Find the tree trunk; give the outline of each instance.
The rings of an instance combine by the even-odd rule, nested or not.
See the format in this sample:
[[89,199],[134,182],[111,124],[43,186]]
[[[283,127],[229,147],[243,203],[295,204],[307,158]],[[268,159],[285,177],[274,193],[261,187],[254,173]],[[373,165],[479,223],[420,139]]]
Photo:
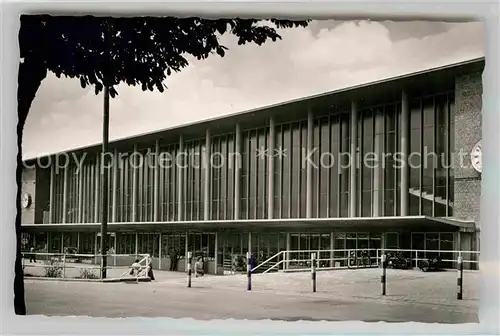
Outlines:
[[22,152],[22,144],[23,130],[28,114],[30,108],[42,80],[46,77],[47,71],[44,65],[36,61],[32,62],[26,59],[19,65],[18,84],[18,117],[17,132],[18,138],[17,142],[18,148],[16,174],[16,180],[18,187],[16,194],[16,207],[17,211],[15,223],[16,239],[16,254],[15,267],[14,290],[14,304],[15,314],[20,315],[26,315],[26,310],[22,264],[21,243],[21,209],[20,205],[21,201],[22,173],[23,169]]

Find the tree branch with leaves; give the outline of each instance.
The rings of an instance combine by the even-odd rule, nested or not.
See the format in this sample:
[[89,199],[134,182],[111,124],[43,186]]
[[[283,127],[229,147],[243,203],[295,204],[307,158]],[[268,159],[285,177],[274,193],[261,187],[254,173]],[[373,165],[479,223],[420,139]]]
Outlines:
[[22,169],[22,155],[21,146],[23,130],[31,105],[42,82],[46,78],[48,70],[58,77],[64,76],[78,79],[82,87],[93,86],[97,95],[104,87],[108,87],[111,97],[115,97],[118,93],[115,87],[121,83],[139,87],[143,90],[164,92],[166,88],[165,81],[173,72],[179,72],[190,64],[186,58],[189,54],[201,61],[212,55],[224,56],[228,48],[220,44],[219,37],[226,34],[234,35],[238,40],[238,46],[250,43],[261,45],[270,40],[274,42],[282,38],[276,30],[283,28],[306,27],[309,21],[238,19],[220,19],[214,20],[197,18],[153,17],[118,18],[110,17],[76,16],[22,15],[19,36],[20,55],[21,59],[18,77],[18,147],[16,179],[18,184],[16,200],[18,213],[16,219],[16,233],[17,239],[14,289],[16,314],[25,314],[24,289],[21,255],[20,193]]

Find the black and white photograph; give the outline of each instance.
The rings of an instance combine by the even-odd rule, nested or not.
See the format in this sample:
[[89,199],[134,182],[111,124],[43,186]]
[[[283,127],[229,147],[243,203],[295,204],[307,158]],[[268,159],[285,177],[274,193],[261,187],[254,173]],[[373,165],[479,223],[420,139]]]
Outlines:
[[18,235],[14,285],[15,314],[53,316],[192,318],[198,320],[236,320],[410,322],[455,324],[479,322],[481,272],[480,259],[483,82],[486,60],[484,23],[478,21],[346,19],[325,20],[174,17],[65,16],[29,14],[20,16],[18,93],[19,136],[17,222]]

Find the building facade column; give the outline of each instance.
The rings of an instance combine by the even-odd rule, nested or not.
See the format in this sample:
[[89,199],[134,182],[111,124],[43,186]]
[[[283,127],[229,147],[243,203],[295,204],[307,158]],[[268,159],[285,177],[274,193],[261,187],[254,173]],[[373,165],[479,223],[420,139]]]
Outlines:
[[159,201],[159,168],[160,170],[159,163],[159,154],[160,156],[159,140],[156,140],[155,146],[154,165],[154,174],[153,197],[153,221],[156,222],[158,221],[159,209],[160,206]]
[[[95,177],[94,186],[95,184],[94,193],[94,222],[97,223],[99,222],[99,215],[100,195],[99,189],[100,181],[100,154],[97,154],[95,169]],[[97,242],[97,237],[96,240]]]
[[135,236],[135,253],[137,257],[139,251],[138,250],[138,234],[136,231]]
[[178,156],[176,161],[178,172],[177,180],[178,194],[177,204],[178,206],[177,213],[178,221],[182,221],[184,217],[183,214],[183,206],[184,198],[183,200],[184,195],[183,191],[184,183],[184,168],[183,170],[184,164],[184,140],[182,135],[180,135],[179,142],[179,151]]
[[235,152],[233,156],[234,162],[233,161],[234,171],[234,219],[237,220],[240,218],[240,203],[241,169],[241,129],[239,124],[236,124],[235,145]]
[[291,235],[288,231],[288,233],[286,233],[286,250],[284,258],[285,258],[285,266],[284,264],[285,270],[287,270],[289,269],[290,256],[290,252],[288,252],[292,249],[290,248],[291,242]]
[[400,216],[409,216],[409,171],[408,166],[409,144],[409,106],[407,93],[403,89],[402,93],[401,114],[401,154],[402,162],[400,178],[401,178],[400,183],[401,187],[400,194]]
[[81,253],[80,248],[80,232],[77,232],[77,253],[79,254]]
[[373,171],[373,193],[372,216],[375,217],[379,217],[381,214],[381,200],[382,178],[382,169],[383,160],[382,141],[383,133],[380,131],[383,130],[384,120],[382,115],[375,114],[374,144],[375,164]]
[[331,232],[330,235],[330,258],[329,267],[333,267],[335,266],[334,259],[335,241],[335,232]]
[[54,223],[54,191],[55,171],[55,167],[52,163],[50,171],[50,176],[49,205],[49,222],[50,224]]
[[[190,231],[186,230],[185,239],[185,245],[184,266],[184,271],[188,271],[188,261],[189,243],[189,232]],[[195,251],[190,251],[193,252]]]
[[100,258],[96,256],[99,254],[98,251],[98,233],[96,232],[94,236],[94,256],[95,262],[100,264]]
[[[312,216],[312,169],[312,165],[306,162],[306,218],[311,218]],[[311,153],[313,149],[313,129],[314,131],[313,124],[313,115],[310,109],[307,116],[307,153]]]
[[118,185],[118,166],[119,162],[118,157],[118,153],[117,149],[115,149],[113,154],[112,169],[112,201],[111,199],[112,205],[111,222],[115,223],[117,220],[117,208],[118,191],[117,193]]
[[248,232],[248,250],[251,254],[252,252],[252,236],[251,232]]
[[211,173],[210,175],[211,167],[211,159],[210,161],[211,153],[211,136],[210,129],[207,128],[205,138],[206,136],[205,142],[204,163],[205,167],[204,176],[204,195],[203,199],[204,205],[204,220],[207,221],[210,219],[211,210],[210,207],[211,202],[210,201],[210,185],[211,185],[210,181]]
[[358,132],[358,117],[357,104],[354,100],[351,103],[351,120],[350,143],[350,154],[351,158],[350,163],[350,171],[349,201],[349,211],[350,217],[357,217],[357,211],[358,207],[357,200],[357,185],[356,181],[357,163],[357,152],[358,146],[357,142]]
[[163,257],[162,252],[163,248],[162,241],[162,232],[160,232],[159,235],[159,254],[158,263],[159,261],[158,268],[160,270],[162,270],[162,259]]
[[215,267],[214,274],[217,275],[218,275],[218,232],[216,232],[214,233],[215,237],[214,248],[215,248],[214,255],[214,261]]
[[268,164],[268,219],[272,219],[274,216],[274,165],[275,135],[275,124],[274,119],[272,116],[269,121],[269,137],[268,142],[269,144],[267,149],[268,155],[267,154]]
[[131,162],[133,166],[132,169],[132,203],[131,205],[132,209],[131,221],[135,223],[137,216],[137,185],[138,173],[136,155],[137,157],[137,145],[134,145],[133,150],[133,157],[132,162]]
[[64,248],[64,232],[61,232],[61,249],[60,253],[65,253]]
[[67,201],[68,187],[67,189],[68,183],[68,167],[64,167],[63,178],[63,202],[62,206],[63,210],[62,213],[62,223],[66,223],[67,221]]
[[118,233],[116,232],[114,236],[114,241],[113,248],[114,252],[113,259],[114,266],[116,266],[116,262],[117,246],[117,241]]
[[78,221],[79,223],[83,223],[83,188],[84,190],[83,179],[84,174],[83,169],[83,165],[78,171]]

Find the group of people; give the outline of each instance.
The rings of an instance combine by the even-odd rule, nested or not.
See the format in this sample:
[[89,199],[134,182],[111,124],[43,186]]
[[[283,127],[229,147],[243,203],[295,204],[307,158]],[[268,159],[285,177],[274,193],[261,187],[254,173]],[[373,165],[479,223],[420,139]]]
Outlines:
[[[197,257],[196,258],[194,270],[195,274],[196,277],[205,275],[204,274],[204,259],[203,254],[202,254]],[[172,271],[176,271],[178,270],[178,266],[179,254],[177,250],[173,249],[169,251],[170,262],[170,266],[169,270]]]
[[[202,253],[201,255],[197,256],[195,261],[194,268],[195,277],[203,276],[205,272],[204,269],[204,258]],[[177,250],[171,250],[169,254],[170,260],[171,261],[169,271],[177,271],[178,259],[179,261]],[[143,267],[140,263],[140,259],[135,259],[133,264],[131,265],[131,269],[129,275],[133,276],[137,276],[140,274]],[[147,267],[146,275],[152,280],[155,280],[152,263],[152,258],[150,258]]]
[[[131,265],[131,269],[129,273],[129,275],[134,276],[139,276],[142,270],[142,266],[139,259],[135,259],[134,263]],[[147,267],[146,275],[153,281],[155,280],[152,263],[152,258],[150,258]]]

